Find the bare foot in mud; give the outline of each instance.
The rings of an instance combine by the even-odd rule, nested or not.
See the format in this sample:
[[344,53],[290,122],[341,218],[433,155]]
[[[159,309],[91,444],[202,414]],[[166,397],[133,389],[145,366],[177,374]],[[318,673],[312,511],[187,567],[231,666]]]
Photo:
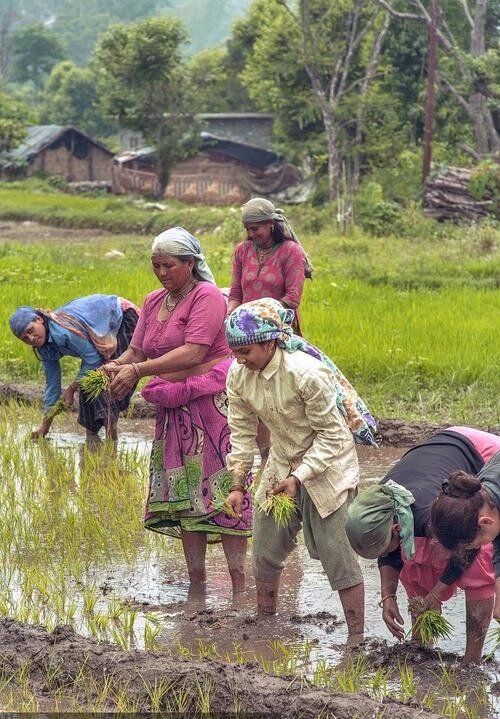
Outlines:
[[364,635],[361,633],[354,634],[349,634],[346,641],[346,648],[355,648],[360,646],[364,644]]

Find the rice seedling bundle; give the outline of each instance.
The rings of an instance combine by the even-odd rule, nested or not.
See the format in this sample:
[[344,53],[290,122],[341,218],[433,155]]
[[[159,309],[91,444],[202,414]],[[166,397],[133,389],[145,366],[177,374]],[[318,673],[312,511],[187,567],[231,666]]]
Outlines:
[[238,518],[238,515],[234,511],[230,504],[227,502],[227,498],[224,494],[222,490],[218,491],[220,492],[215,492],[212,500],[212,504],[220,511],[233,518]]
[[413,632],[418,634],[423,644],[427,644],[431,645],[439,639],[448,639],[452,636],[453,628],[452,624],[438,612],[432,609],[430,609],[421,613],[415,620],[413,628]]
[[91,370],[81,378],[80,383],[81,388],[86,395],[88,399],[93,400],[97,399],[102,393],[109,390],[110,382],[108,375],[103,371],[99,369],[95,370]]
[[51,421],[58,415],[62,412],[68,410],[69,408],[67,404],[62,397],[49,409],[49,410],[45,416],[47,420]]
[[260,506],[260,507],[267,515],[271,514],[273,517],[278,527],[286,526],[297,509],[297,505],[296,500],[284,492],[280,492],[276,494],[270,494]]

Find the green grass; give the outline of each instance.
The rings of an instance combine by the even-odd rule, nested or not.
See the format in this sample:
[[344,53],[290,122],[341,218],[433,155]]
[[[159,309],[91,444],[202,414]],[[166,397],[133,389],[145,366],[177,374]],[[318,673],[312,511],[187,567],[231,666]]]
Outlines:
[[[495,328],[500,312],[500,229],[492,223],[470,227],[439,225],[410,212],[404,236],[370,237],[355,228],[349,236],[337,235],[331,209],[291,208],[289,213],[316,269],[313,282],[307,280],[300,315],[305,336],[328,353],[351,381],[378,417],[463,423],[486,427],[500,425],[500,376],[497,370],[500,340]],[[243,237],[236,209],[189,207],[169,203],[160,225],[146,237],[130,234],[84,236],[64,242],[49,237],[34,243],[6,243],[0,246],[0,321],[3,327],[16,306],[23,303],[53,308],[75,297],[96,292],[116,293],[141,304],[146,293],[159,286],[150,268],[149,250],[154,232],[179,222],[199,236],[220,287],[229,285],[233,244]],[[29,193],[17,187],[0,190],[0,214],[5,211],[5,199],[31,211],[39,203],[48,203],[47,217],[56,223],[59,216],[49,202],[66,204],[92,223],[97,212],[126,218],[128,212],[140,213],[143,218],[156,215],[117,198],[86,198],[60,194]],[[5,331],[0,344],[0,375],[3,379],[43,381],[39,363],[28,347]],[[125,253],[124,259],[106,259],[105,253],[113,248]],[[67,361],[66,377],[78,366]]]

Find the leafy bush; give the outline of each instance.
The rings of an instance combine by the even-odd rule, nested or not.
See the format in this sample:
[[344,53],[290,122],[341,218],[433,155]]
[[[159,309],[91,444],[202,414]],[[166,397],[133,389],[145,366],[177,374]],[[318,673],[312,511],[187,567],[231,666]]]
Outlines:
[[490,160],[485,160],[476,167],[469,182],[468,188],[472,195],[477,200],[492,200],[492,205],[491,209],[493,214],[496,218],[500,219],[500,164]]

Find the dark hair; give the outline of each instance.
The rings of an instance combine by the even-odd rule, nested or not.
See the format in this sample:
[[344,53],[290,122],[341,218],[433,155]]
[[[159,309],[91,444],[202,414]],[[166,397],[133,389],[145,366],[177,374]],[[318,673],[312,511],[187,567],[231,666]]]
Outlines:
[[475,538],[479,530],[478,524],[479,512],[485,502],[491,503],[489,495],[483,491],[481,482],[473,475],[461,470],[457,470],[449,475],[448,481],[443,483],[442,491],[431,507],[431,532],[445,548],[453,551],[464,545],[470,544]]
[[[36,307],[35,311],[37,316],[41,317],[44,326],[46,331],[45,345],[48,341],[48,318],[45,312]],[[32,347],[33,352],[38,361],[43,361],[36,347]]]

